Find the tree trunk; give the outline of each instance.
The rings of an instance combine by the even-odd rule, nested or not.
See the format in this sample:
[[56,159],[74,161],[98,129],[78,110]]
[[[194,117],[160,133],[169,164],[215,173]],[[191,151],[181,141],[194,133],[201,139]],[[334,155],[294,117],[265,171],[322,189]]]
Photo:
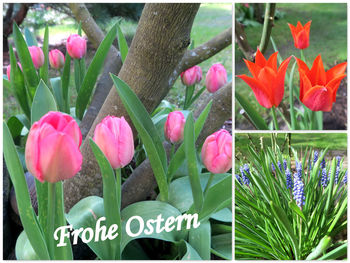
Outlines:
[[[173,72],[183,56],[190,42],[190,33],[194,18],[199,8],[199,4],[146,4],[144,9],[134,38],[131,45],[128,55],[118,76],[129,85],[137,95],[150,113],[157,106],[168,92],[170,88],[168,84],[171,76]],[[70,180],[65,181],[64,186],[66,211],[81,199],[90,195],[101,195],[102,183],[97,164],[89,145],[88,139],[93,136],[95,127],[106,115],[125,116],[130,124],[132,124],[117,94],[116,90],[112,87],[82,146],[83,160],[84,160],[81,172]]]

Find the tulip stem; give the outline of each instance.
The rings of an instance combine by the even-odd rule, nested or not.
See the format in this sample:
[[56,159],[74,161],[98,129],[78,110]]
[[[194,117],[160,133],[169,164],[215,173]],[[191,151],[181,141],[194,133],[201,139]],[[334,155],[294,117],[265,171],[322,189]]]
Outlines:
[[210,176],[207,182],[206,186],[204,190],[204,198],[207,192],[210,187],[214,177],[214,174],[212,173],[210,173]]
[[279,130],[279,128],[276,115],[275,107],[274,105],[271,109],[273,120],[275,128],[275,130]]
[[56,184],[54,183],[48,183],[48,241],[47,239],[48,244],[49,254],[51,259],[54,259],[54,239],[53,237],[55,225],[55,221],[56,201]]
[[121,205],[121,169],[119,168],[117,169],[115,169],[116,181],[116,185],[117,203],[120,211]]
[[302,49],[300,49],[301,59],[303,61],[307,64],[304,54]]
[[171,160],[174,155],[175,151],[175,144],[172,143],[171,145],[171,149],[169,161]]

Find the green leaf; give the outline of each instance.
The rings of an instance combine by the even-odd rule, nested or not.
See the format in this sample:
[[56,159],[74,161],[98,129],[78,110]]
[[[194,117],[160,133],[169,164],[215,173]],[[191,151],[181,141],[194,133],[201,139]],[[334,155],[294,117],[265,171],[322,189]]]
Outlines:
[[235,97],[240,105],[244,110],[247,114],[249,118],[257,129],[262,130],[269,130],[269,128],[264,120],[260,115],[247,100],[236,91],[235,92]]
[[50,82],[52,87],[53,94],[55,98],[56,104],[57,102],[58,110],[62,112],[66,111],[65,110],[65,107],[63,98],[62,89],[62,84],[60,76],[55,78],[50,78]]
[[225,233],[227,234],[222,234],[213,236],[211,237],[212,249],[212,253],[224,259],[228,260],[232,260],[232,233]]
[[346,258],[347,254],[347,241],[346,243],[334,249],[333,249],[318,259],[319,260],[333,260],[341,258],[345,256]]
[[41,260],[35,252],[29,241],[25,232],[26,231],[22,231],[20,235],[18,237],[16,241],[15,251],[16,259],[19,260]]
[[14,94],[20,106],[27,118],[30,118],[30,108],[28,98],[27,90],[25,86],[24,78],[23,74],[21,70],[17,64],[16,58],[14,54],[12,46],[10,45],[9,53],[10,53],[11,72],[10,73],[10,87]]
[[33,98],[34,95],[37,87],[39,83],[39,78],[37,74],[37,72],[35,68],[27,45],[19,28],[15,22],[13,25],[13,37],[16,49],[23,71],[24,79],[27,85],[29,93],[30,98]]
[[61,81],[62,79],[62,93],[64,104],[64,112],[68,113],[68,114],[70,113],[69,100],[69,88],[70,76],[70,72],[71,58],[67,51],[66,53],[65,60]]
[[78,59],[74,59],[74,76],[75,76],[74,78],[76,90],[79,95],[79,91],[81,86],[82,79],[81,81],[80,67],[80,63]]
[[[126,233],[126,225],[128,221],[130,225],[129,228],[130,232],[134,234],[138,233],[140,229],[140,225],[138,220],[134,219],[129,221],[130,218],[137,216],[143,221],[145,226],[144,230],[147,230],[147,221],[151,219],[155,220],[160,214],[163,219],[167,220],[171,217],[175,218],[181,215],[180,211],[174,207],[164,202],[156,201],[142,201],[130,205],[123,209],[121,214],[122,218],[123,229],[122,240],[122,251],[128,243],[133,240],[141,238],[152,238],[166,241],[171,242],[175,242],[184,239],[186,235],[186,231],[185,227],[180,231],[176,231],[178,223],[174,222],[175,229],[169,232],[163,231],[156,234],[154,222],[152,225],[154,231],[148,235],[143,232],[139,235],[135,237],[133,237]],[[165,222],[160,226],[163,227]]]
[[197,228],[191,228],[189,231],[189,244],[196,250],[200,257],[204,260],[210,260],[211,237],[211,231],[210,222],[208,221],[203,221],[205,222],[201,222],[200,226]]
[[199,220],[204,220],[212,214],[222,209],[223,208],[229,206],[226,204],[230,204],[229,207],[231,207],[232,193],[232,175],[224,178],[224,179],[213,185],[209,188],[204,199],[203,206],[201,211],[199,214]]
[[289,203],[289,207],[304,220],[305,223],[306,221],[306,220],[305,216],[298,206],[296,204],[294,201],[290,201]]
[[118,23],[116,25],[117,30],[117,34],[118,44],[121,55],[122,62],[124,63],[125,60],[128,53],[128,47],[127,42],[123,33]]
[[232,223],[232,212],[229,208],[226,208],[222,209],[217,212],[212,214],[211,217],[213,219],[217,221],[225,222],[228,223]]
[[[170,182],[174,174],[179,168],[181,166],[185,159],[185,149],[184,142],[177,150],[176,152],[170,161],[167,175],[169,183]],[[197,119],[195,123],[195,139],[196,141],[204,125],[210,111],[212,104],[212,99],[205,108]]]
[[24,29],[24,34],[26,42],[28,46],[38,46],[38,44],[35,36],[26,26]]
[[11,181],[14,187],[16,193],[16,197],[18,209],[23,228],[27,235],[30,243],[36,253],[40,259],[50,259],[47,247],[41,230],[36,217],[34,210],[32,206],[30,197],[22,166],[19,159],[18,155],[9,130],[5,122],[3,124],[3,148],[5,161],[10,175]]
[[179,249],[180,250],[184,251],[183,254],[184,254],[181,259],[182,260],[202,260],[202,259],[198,254],[196,250],[188,243],[184,240],[181,240],[178,245]]
[[184,136],[185,154],[187,162],[188,174],[190,179],[191,187],[193,198],[195,210],[197,213],[201,210],[203,203],[203,192],[200,183],[199,173],[197,164],[197,160],[195,142],[194,122],[192,113],[190,113],[186,121],[184,131]]
[[297,128],[297,123],[294,109],[294,105],[293,84],[293,80],[295,69],[297,62],[295,61],[292,67],[292,69],[290,73],[289,86],[289,94],[290,112],[291,126],[292,130],[296,130]]
[[7,121],[7,125],[11,133],[12,137],[14,141],[21,135],[21,132],[24,126],[22,122],[15,116],[11,116],[9,120]]
[[327,249],[331,244],[331,237],[327,236],[324,236],[319,243],[312,253],[307,256],[306,260],[312,260],[317,258],[318,257],[327,250]]
[[168,200],[168,185],[166,176],[167,166],[167,157],[162,143],[158,135],[158,133],[147,111],[144,106],[135,94],[129,87],[129,86],[116,76],[111,73],[111,77],[124,106],[128,113],[143,143],[145,148],[160,191],[161,200]]
[[37,121],[44,115],[48,112],[51,111],[57,111],[57,108],[55,100],[50,90],[49,89],[42,80],[41,80],[36,91],[32,104],[31,119],[32,124]]
[[[67,220],[73,227],[73,229],[85,228],[91,228],[95,231],[96,227],[96,223],[98,219],[105,216],[103,200],[101,197],[94,196],[90,196],[85,198],[76,203],[66,216]],[[93,251],[101,260],[111,260],[110,251],[110,243],[108,239],[103,242],[100,238],[99,242],[88,242],[87,244]],[[106,226],[105,221],[101,221],[101,227]],[[81,232],[79,236],[81,237]]]
[[[121,200],[117,193],[120,193],[121,186],[116,183],[114,172],[108,160],[95,142],[90,138],[90,145],[100,168],[103,181],[103,191],[104,209],[106,217],[107,224],[107,228],[114,224],[121,226],[120,208],[120,204]],[[118,228],[118,235],[115,239],[110,241],[110,248],[111,254],[109,259],[120,259],[121,253],[120,247],[121,239],[121,232]]]
[[45,28],[45,29],[43,45],[44,60],[44,64],[40,69],[40,77],[45,83],[48,87],[50,85],[49,80],[49,29],[47,24]]
[[78,95],[76,105],[76,113],[77,117],[81,120],[83,116],[88,103],[90,98],[98,76],[103,66],[104,61],[116,36],[116,25],[114,25],[107,34],[101,43],[96,52],[90,64],[86,74],[81,85]]

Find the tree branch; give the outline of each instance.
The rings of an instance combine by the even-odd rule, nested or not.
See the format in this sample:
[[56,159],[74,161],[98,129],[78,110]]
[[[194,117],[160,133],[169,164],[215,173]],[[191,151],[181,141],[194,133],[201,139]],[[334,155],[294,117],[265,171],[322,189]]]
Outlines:
[[253,61],[255,57],[255,52],[251,47],[248,42],[244,29],[243,25],[241,25],[236,19],[235,21],[235,39],[237,43],[239,48],[242,52],[245,58],[250,61]]
[[267,48],[269,42],[272,29],[274,22],[275,9],[276,5],[275,3],[266,3],[264,21],[263,30],[261,39],[259,47],[260,51],[264,54]]

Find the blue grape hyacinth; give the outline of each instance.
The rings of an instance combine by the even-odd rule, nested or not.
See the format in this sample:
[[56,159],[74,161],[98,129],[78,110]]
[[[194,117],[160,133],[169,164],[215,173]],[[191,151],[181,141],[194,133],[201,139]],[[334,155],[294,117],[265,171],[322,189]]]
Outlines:
[[271,163],[271,167],[272,171],[275,171],[275,167],[273,163]]
[[319,154],[318,151],[315,151],[314,153],[314,157],[313,164],[315,164],[317,162]]
[[247,175],[250,175],[249,167],[246,163],[243,167],[240,167],[240,169],[242,180],[244,184],[249,185],[250,181],[248,177],[246,175],[247,172]]
[[323,157],[323,161],[322,159],[320,166],[322,170],[323,169],[326,167],[326,162],[324,158]]
[[347,184],[347,175],[348,171],[346,169],[343,181],[343,184]]
[[341,157],[339,156],[336,157],[337,163],[337,167],[341,167],[340,166]]
[[297,175],[300,179],[301,181],[302,171],[302,166],[301,162],[296,162],[296,171]]
[[240,176],[237,174],[235,174],[236,178],[241,185],[242,185],[242,182]]
[[339,175],[340,171],[340,167],[338,166],[336,167],[335,176],[335,181],[334,179],[335,184],[338,184]]
[[292,181],[291,173],[289,169],[287,168],[285,173],[286,175],[286,183],[287,189],[292,189],[293,186]]
[[283,159],[283,164],[285,172],[287,169],[287,160]]
[[295,174],[294,172],[294,181],[293,194],[293,198],[298,206],[298,207],[303,208],[301,207],[305,204],[304,185],[304,184],[301,179],[296,172]]
[[326,187],[328,183],[328,179],[327,172],[326,168],[323,168],[322,171],[321,182],[321,186],[322,184],[323,188],[327,188]]
[[280,171],[282,172],[283,170],[282,169],[282,165],[280,161],[278,159],[278,166]]

